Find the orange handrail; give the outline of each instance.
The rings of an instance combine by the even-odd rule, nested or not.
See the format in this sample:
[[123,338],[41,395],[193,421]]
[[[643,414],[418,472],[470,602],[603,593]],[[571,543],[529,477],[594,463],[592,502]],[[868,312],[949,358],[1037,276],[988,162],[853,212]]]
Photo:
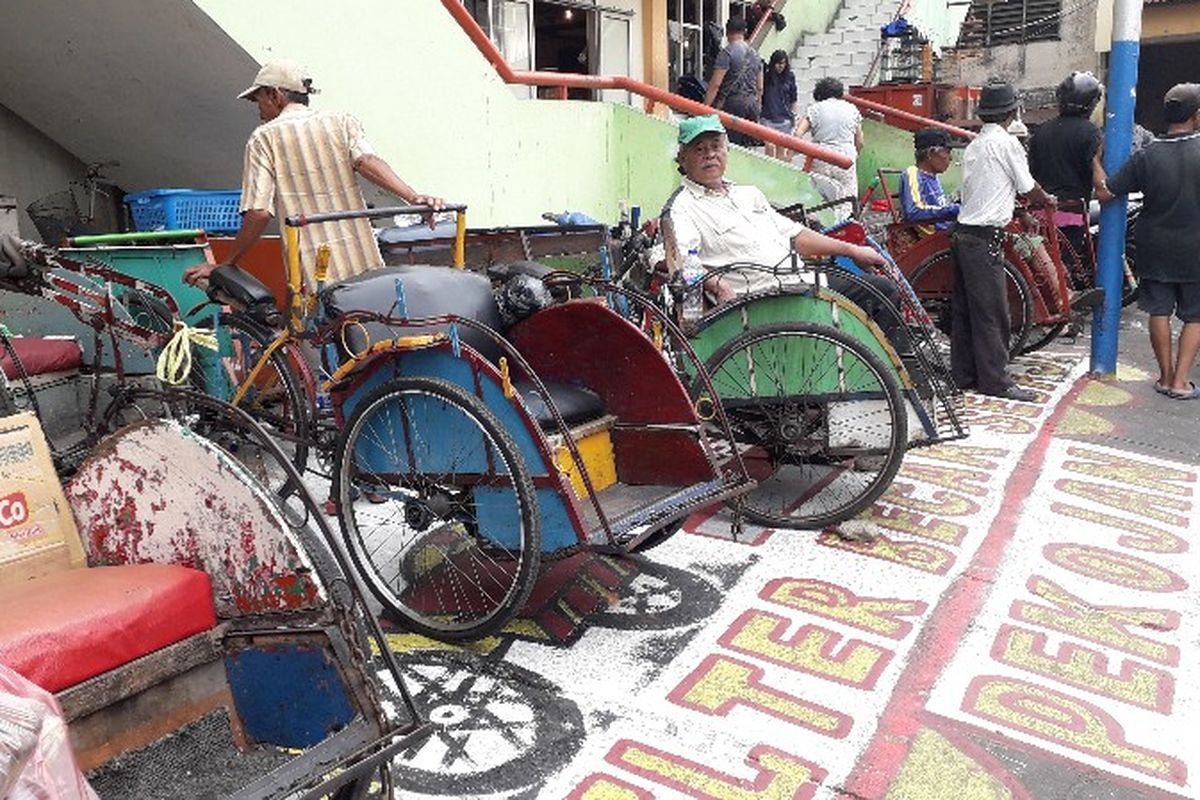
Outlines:
[[725,127],[844,168],[849,168],[853,162],[850,158],[834,150],[781,133],[772,129],[625,76],[607,76],[513,70],[460,0],[442,0],[443,5],[505,82],[512,84],[569,88],[610,89],[629,91],[656,103],[661,103],[679,111],[694,115],[717,114]]
[[887,118],[897,119],[917,123],[925,127],[933,127],[942,129],[954,136],[969,141],[975,138],[976,134],[968,130],[933,119],[914,114],[863,98],[848,94],[843,96],[844,99],[862,109],[882,115],[885,123],[892,124]]

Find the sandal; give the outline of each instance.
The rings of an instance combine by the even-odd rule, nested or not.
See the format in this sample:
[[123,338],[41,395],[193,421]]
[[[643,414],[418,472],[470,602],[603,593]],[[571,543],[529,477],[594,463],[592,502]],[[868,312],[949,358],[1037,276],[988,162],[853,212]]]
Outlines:
[[1173,399],[1184,400],[1200,399],[1200,389],[1193,383],[1189,381],[1190,390],[1180,392],[1173,389],[1169,389],[1167,395]]
[[1169,395],[1171,392],[1170,388],[1156,381],[1153,386],[1155,392],[1164,395]]

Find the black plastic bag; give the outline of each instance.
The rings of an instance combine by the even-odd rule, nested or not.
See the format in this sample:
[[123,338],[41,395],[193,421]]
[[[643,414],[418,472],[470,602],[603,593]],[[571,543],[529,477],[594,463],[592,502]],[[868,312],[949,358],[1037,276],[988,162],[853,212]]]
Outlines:
[[513,325],[537,312],[554,304],[554,299],[542,281],[529,275],[517,274],[508,278],[503,284],[497,296],[500,313],[506,327]]

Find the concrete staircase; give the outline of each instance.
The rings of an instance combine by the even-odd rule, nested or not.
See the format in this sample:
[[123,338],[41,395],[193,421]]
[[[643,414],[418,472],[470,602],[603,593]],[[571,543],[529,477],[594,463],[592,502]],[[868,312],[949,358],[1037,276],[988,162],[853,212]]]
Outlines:
[[[828,31],[804,35],[797,46],[791,62],[797,78],[798,97],[802,108],[812,102],[812,90],[818,80],[824,77],[835,77],[848,86],[863,83],[879,50],[880,28],[891,21],[900,5],[900,0],[844,0]],[[872,82],[877,81],[878,64],[872,78]]]

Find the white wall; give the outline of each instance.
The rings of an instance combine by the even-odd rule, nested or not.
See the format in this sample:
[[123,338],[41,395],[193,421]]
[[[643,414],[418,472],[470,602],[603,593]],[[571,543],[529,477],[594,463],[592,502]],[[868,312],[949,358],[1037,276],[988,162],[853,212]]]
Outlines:
[[25,238],[38,239],[37,232],[24,209],[29,203],[55,191],[66,189],[70,180],[82,178],[85,167],[81,161],[5,107],[0,104],[0,195],[12,195],[17,199],[20,235]]
[[346,110],[358,116],[377,151],[417,190],[468,204],[471,225],[539,223],[542,211],[570,208],[615,219],[614,155],[608,149],[611,110],[604,104],[584,101],[520,100],[516,99],[438,0],[399,3],[392,0],[357,0],[354,13],[357,23],[353,38],[329,35],[346,22],[343,6],[323,0],[264,0],[250,4],[237,0],[196,0],[197,5],[259,62],[286,56],[307,64],[321,93],[313,98],[314,108]]

